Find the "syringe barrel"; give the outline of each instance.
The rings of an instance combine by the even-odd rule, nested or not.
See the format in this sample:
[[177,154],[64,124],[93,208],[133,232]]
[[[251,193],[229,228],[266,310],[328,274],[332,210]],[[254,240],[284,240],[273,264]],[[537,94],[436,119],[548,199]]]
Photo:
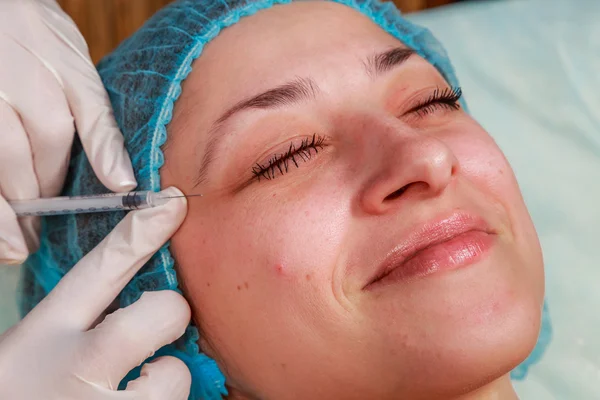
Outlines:
[[156,206],[155,193],[146,191],[138,191],[136,192],[102,194],[98,195],[61,197],[42,199],[25,200],[10,202],[11,206],[17,215],[22,216],[41,216],[84,213],[103,212],[121,210],[131,210],[147,208]]

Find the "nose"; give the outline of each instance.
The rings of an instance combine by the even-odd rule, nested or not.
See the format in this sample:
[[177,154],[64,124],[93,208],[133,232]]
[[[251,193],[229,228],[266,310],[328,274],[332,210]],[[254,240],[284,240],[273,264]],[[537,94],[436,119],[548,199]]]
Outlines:
[[380,146],[378,158],[380,161],[377,168],[372,171],[361,195],[361,205],[365,212],[372,214],[384,214],[392,211],[400,206],[401,200],[411,193],[421,199],[437,196],[445,190],[458,172],[458,161],[450,147],[442,141],[432,136],[412,135],[410,137],[388,143],[384,146]]

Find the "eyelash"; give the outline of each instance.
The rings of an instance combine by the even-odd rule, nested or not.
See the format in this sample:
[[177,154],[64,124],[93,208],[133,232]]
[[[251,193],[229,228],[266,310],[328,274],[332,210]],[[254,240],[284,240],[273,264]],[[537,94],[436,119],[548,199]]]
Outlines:
[[[314,134],[311,139],[307,138],[303,140],[298,148],[292,143],[286,152],[275,155],[264,165],[257,163],[252,169],[253,176],[259,181],[263,178],[267,180],[273,180],[278,172],[282,175],[289,171],[290,161],[295,167],[299,167],[298,161],[306,162],[312,158],[312,150],[316,155],[322,147],[325,141],[325,137]],[[462,96],[462,92],[461,88],[447,88],[443,89],[437,88],[428,98],[417,105],[407,112],[407,114],[416,113],[421,119],[433,113],[440,108],[445,108],[451,110],[456,110],[460,109],[459,101]]]
[[259,181],[263,178],[267,180],[274,179],[278,171],[282,175],[287,173],[292,164],[298,168],[299,166],[298,161],[306,162],[311,159],[312,155],[318,153],[319,149],[323,149],[323,144],[325,141],[325,137],[314,134],[311,139],[305,138],[297,148],[292,142],[286,152],[275,155],[268,161],[266,165],[262,165],[258,163],[252,168],[252,172],[255,178]]
[[436,88],[429,98],[421,102],[406,113],[409,114],[414,113],[423,118],[433,113],[440,108],[445,108],[451,110],[456,110],[460,109],[459,101],[462,96],[462,88],[446,88],[444,89]]

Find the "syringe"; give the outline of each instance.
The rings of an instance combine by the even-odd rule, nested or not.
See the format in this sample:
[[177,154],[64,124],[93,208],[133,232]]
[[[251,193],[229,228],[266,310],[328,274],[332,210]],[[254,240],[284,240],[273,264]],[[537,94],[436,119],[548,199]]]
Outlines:
[[135,210],[154,207],[166,204],[172,198],[179,197],[202,196],[201,194],[184,196],[165,196],[163,192],[141,191],[134,191],[126,193],[112,193],[93,195],[46,198],[27,200],[9,201],[9,204],[15,212],[17,216],[42,216],[86,213],[120,211]]

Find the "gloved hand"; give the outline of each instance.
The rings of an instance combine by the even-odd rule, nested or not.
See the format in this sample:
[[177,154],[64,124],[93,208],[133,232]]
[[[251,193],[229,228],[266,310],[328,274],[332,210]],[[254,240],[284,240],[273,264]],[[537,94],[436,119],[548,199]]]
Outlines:
[[113,191],[127,191],[137,186],[128,154],[124,148],[122,135],[114,119],[110,102],[97,72],[90,59],[86,43],[73,22],[60,8],[54,0],[0,0],[0,264],[18,264],[39,247],[39,218],[16,218],[6,200],[27,199],[56,196],[61,191],[67,170],[73,138],[76,128],[86,153],[97,176],[106,187]]
[[[183,334],[190,320],[190,308],[182,296],[173,291],[147,292],[133,305],[108,315],[99,325],[92,327],[97,319],[132,277],[151,256],[178,229],[186,213],[186,198],[174,198],[164,206],[132,212],[93,250],[89,253],[66,275],[49,295],[17,325],[0,338],[0,398],[15,400],[43,399],[48,400],[112,400],[127,399],[160,400],[188,400],[191,382],[190,372],[182,361],[172,357],[163,357],[143,367],[141,377],[129,384],[126,391],[116,391],[118,384],[128,372],[164,345],[172,342]],[[177,189],[171,188],[169,194],[174,196],[182,195]]]

